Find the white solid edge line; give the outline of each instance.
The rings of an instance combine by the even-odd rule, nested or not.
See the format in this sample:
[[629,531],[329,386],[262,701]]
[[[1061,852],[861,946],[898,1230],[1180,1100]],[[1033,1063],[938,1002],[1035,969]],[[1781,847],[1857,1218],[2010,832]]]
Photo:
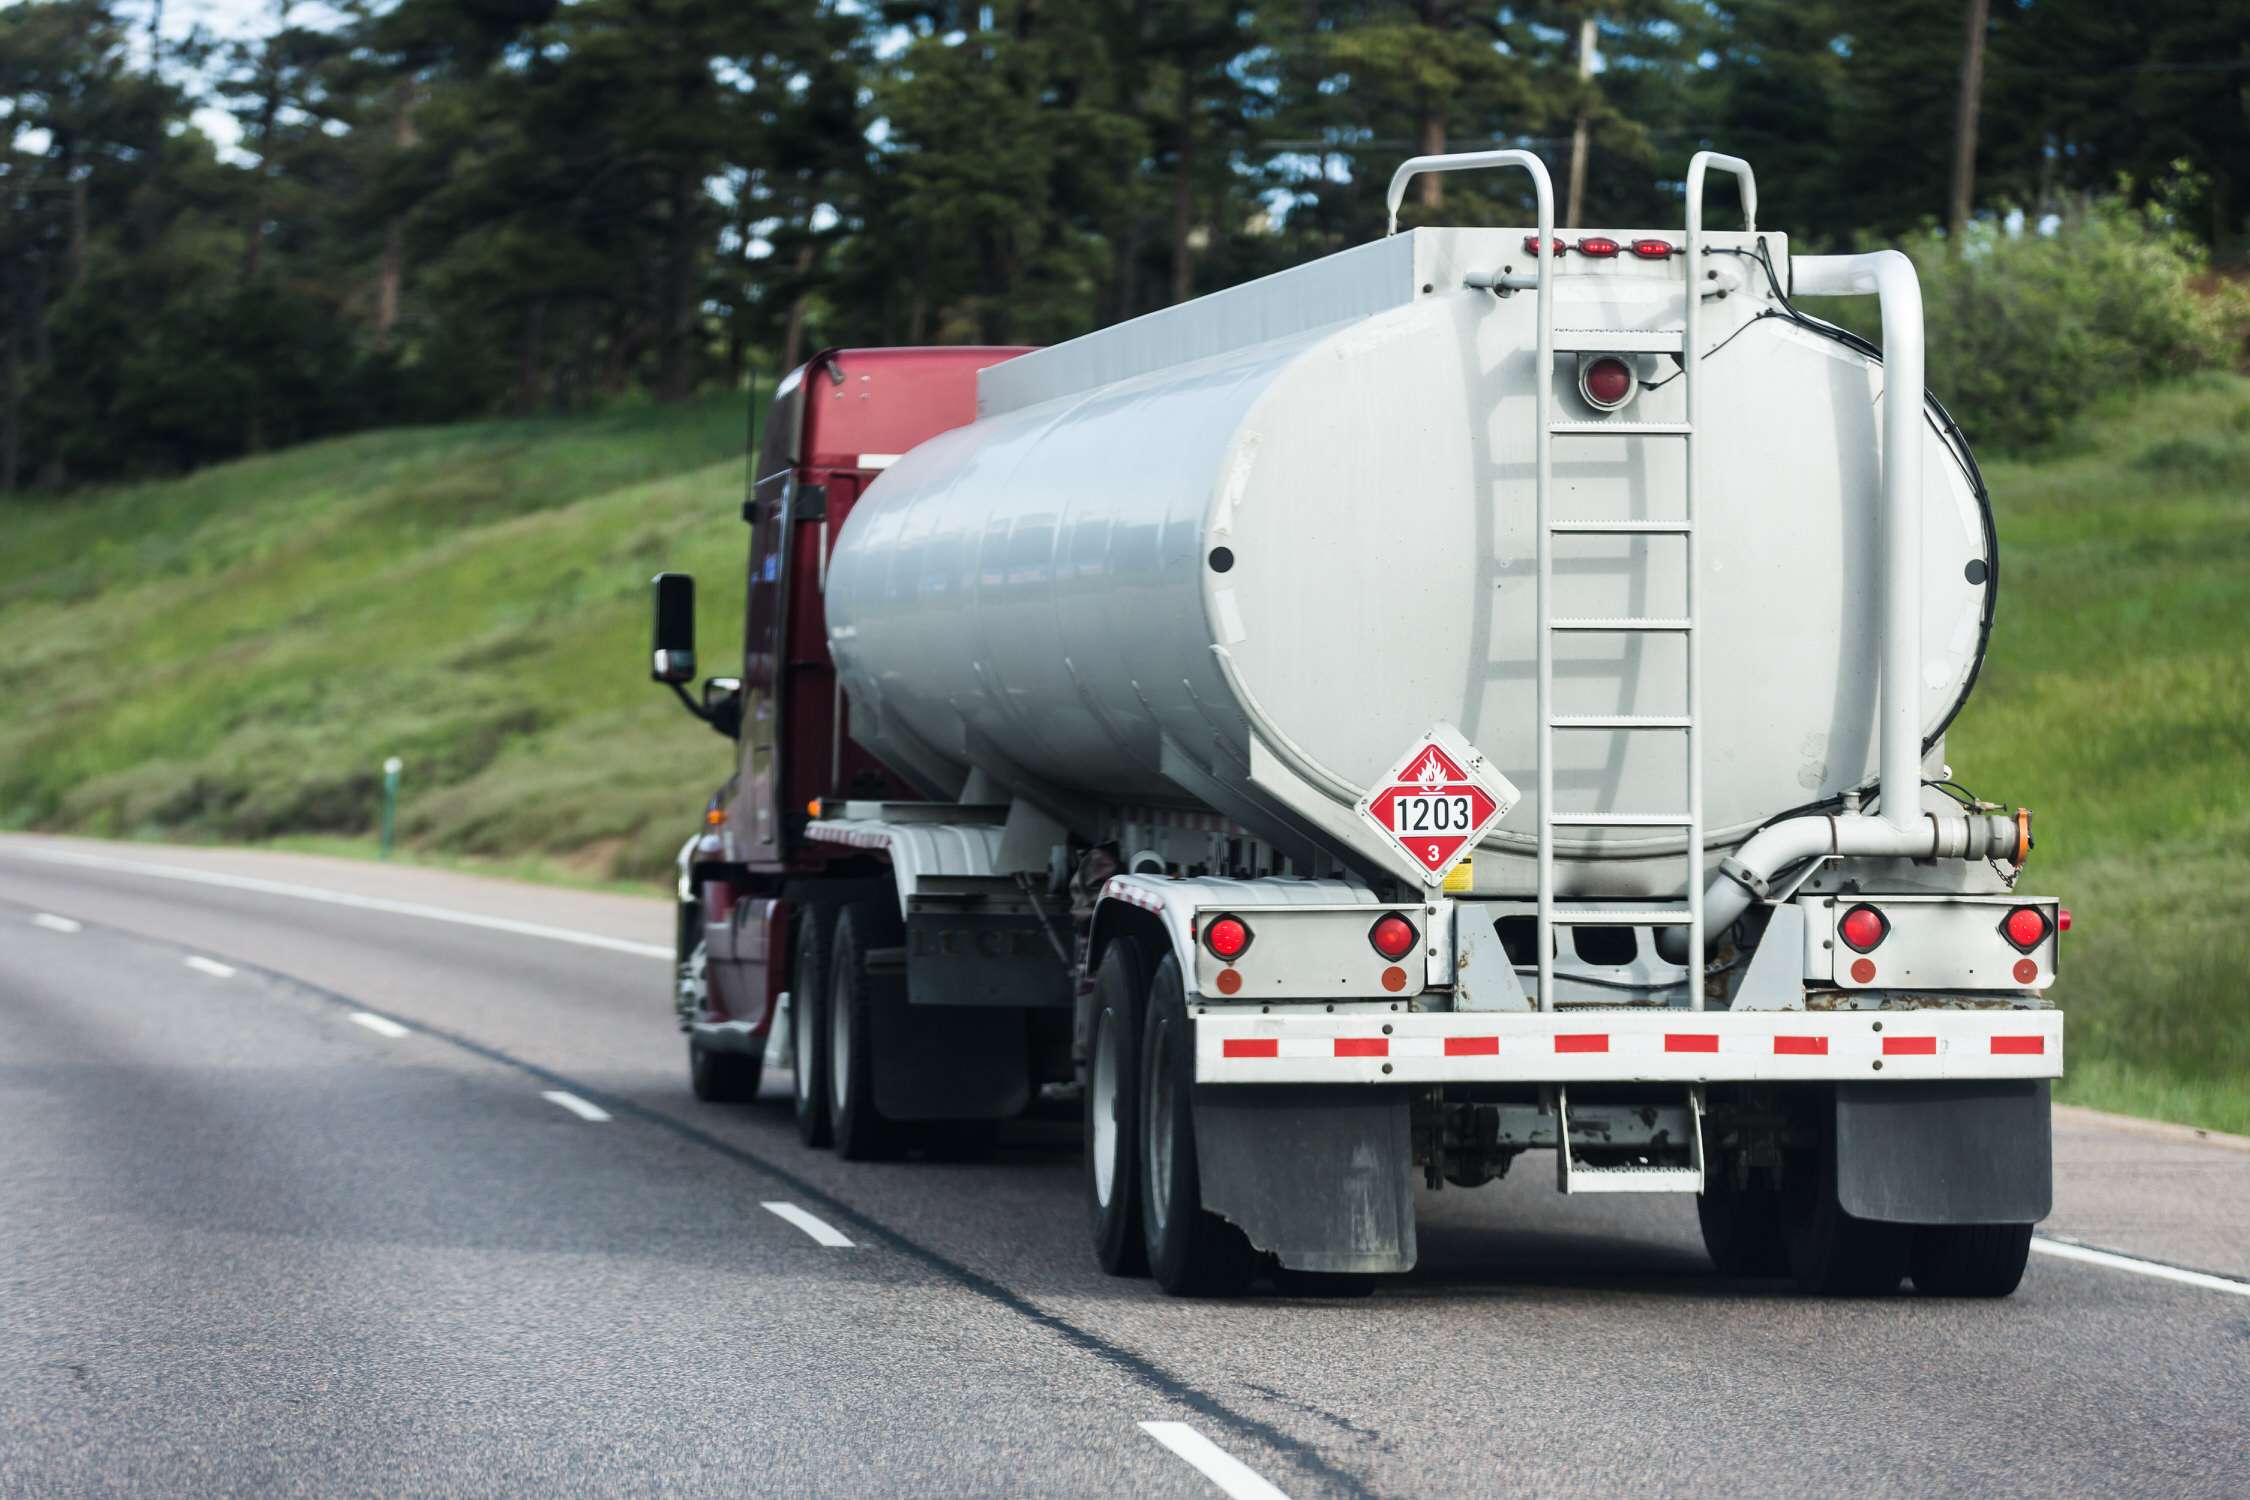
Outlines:
[[2030,1247],[2035,1251],[2062,1259],[2072,1260],[2234,1295],[2250,1297],[2250,1282],[2187,1269],[2083,1245],[2043,1235],[2034,1236]]
[[612,1119],[608,1113],[590,1102],[571,1093],[557,1090],[543,1091],[541,1097],[561,1107],[582,1119],[594,1122],[604,1122]]
[[1285,1493],[1185,1423],[1144,1421],[1138,1424],[1142,1430],[1198,1470],[1232,1500],[1289,1500]]
[[35,914],[31,919],[33,924],[58,933],[74,934],[82,931],[82,924],[70,918],[43,912]]
[[188,955],[181,960],[187,966],[212,977],[221,979],[232,978],[238,972],[234,967],[200,955]]
[[248,876],[238,876],[72,851],[7,846],[0,854],[47,862],[111,870],[185,882],[243,890],[511,933],[641,956],[674,959],[676,955],[671,947],[613,938],[503,918],[483,916],[425,904],[362,896]]
[[825,1222],[801,1207],[788,1202],[768,1201],[760,1206],[799,1229],[818,1243],[828,1247],[851,1248],[855,1243]]
[[370,1013],[358,1012],[348,1017],[351,1021],[387,1039],[397,1040],[409,1035],[409,1029],[385,1017]]

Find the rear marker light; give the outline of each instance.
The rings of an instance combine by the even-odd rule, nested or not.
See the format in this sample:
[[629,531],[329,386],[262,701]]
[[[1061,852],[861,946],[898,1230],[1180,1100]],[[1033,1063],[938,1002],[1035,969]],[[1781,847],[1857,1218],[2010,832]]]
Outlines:
[[1595,236],[1582,238],[1576,243],[1576,248],[1580,254],[1593,258],[1605,258],[1617,256],[1620,244],[1613,238]]
[[[1539,237],[1535,234],[1525,235],[1523,246],[1525,252],[1536,257],[1539,250]],[[1557,236],[1551,242],[1551,253],[1553,257],[1559,258],[1567,252],[1568,246]]]
[[1632,368],[1621,358],[1605,355],[1589,361],[1581,372],[1581,390],[1589,404],[1603,410],[1613,410],[1625,403],[1633,392],[1635,382]]
[[1413,951],[1419,940],[1419,933],[1412,923],[1396,913],[1387,913],[1375,922],[1369,932],[1369,941],[1379,955],[1393,962],[1402,960]]
[[1252,932],[1240,918],[1230,915],[1224,915],[1211,920],[1204,929],[1203,940],[1208,951],[1223,962],[1232,962],[1243,954],[1252,941]]
[[1839,934],[1845,943],[1858,952],[1870,952],[1882,943],[1889,933],[1889,923],[1880,911],[1872,906],[1860,905],[1847,912],[1839,923]]
[[2028,954],[2046,938],[2049,928],[2047,918],[2039,909],[2032,907],[2019,907],[2010,911],[2002,923],[2001,931],[2005,939],[2020,952]]
[[2060,933],[2069,933],[2072,928],[2072,914],[2069,908],[2058,908],[2057,928]]
[[1670,242],[1659,239],[1645,238],[1633,241],[1630,248],[1634,255],[1643,259],[1665,259],[1675,253],[1675,248]]

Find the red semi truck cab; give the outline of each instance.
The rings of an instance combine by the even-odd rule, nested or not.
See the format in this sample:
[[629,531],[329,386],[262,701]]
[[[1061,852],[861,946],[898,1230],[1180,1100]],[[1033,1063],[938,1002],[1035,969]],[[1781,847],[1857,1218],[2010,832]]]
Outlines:
[[[815,799],[851,796],[910,802],[921,793],[848,738],[846,708],[829,653],[822,593],[827,557],[855,502],[890,463],[922,441],[975,419],[978,371],[1027,351],[1015,346],[826,349],[783,377],[765,415],[743,517],[749,527],[747,600],[739,697],[740,755],[736,776],[714,797],[706,826],[682,851],[679,880],[682,981],[678,999],[700,1085],[725,1070],[724,1055],[761,1050],[787,979],[788,878],[821,873],[838,858],[834,845],[809,844],[800,837]],[[704,706],[727,716],[725,679],[713,679]]]

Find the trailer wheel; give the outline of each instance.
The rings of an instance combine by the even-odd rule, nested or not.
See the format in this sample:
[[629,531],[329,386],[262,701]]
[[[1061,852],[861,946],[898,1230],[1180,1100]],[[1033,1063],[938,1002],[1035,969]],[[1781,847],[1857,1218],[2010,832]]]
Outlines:
[[1768,1175],[1754,1173],[1746,1187],[1737,1188],[1724,1170],[1713,1170],[1697,1205],[1703,1242],[1718,1273],[1729,1277],[1770,1278],[1790,1275],[1784,1230],[1783,1205]]
[[752,1102],[757,1098],[761,1082],[763,1058],[758,1052],[714,1050],[691,1035],[688,1046],[691,1090],[697,1099],[705,1103],[736,1104]]
[[1175,955],[1164,956],[1151,979],[1140,1058],[1141,1096],[1140,1166],[1143,1237],[1151,1273],[1166,1292],[1181,1296],[1233,1296],[1245,1291],[1257,1267],[1257,1255],[1239,1229],[1202,1207],[1196,1154],[1193,1111],[1194,1055],[1181,972]]
[[1102,1268],[1111,1275],[1136,1276],[1148,1271],[1140,1210],[1140,1082],[1139,1057],[1147,980],[1145,951],[1131,938],[1121,938],[1109,945],[1096,974],[1084,1103],[1087,1202],[1095,1252]]
[[1911,1275],[1918,1292],[1934,1296],[1996,1298],[2011,1295],[2019,1284],[2027,1264],[2032,1235],[2031,1224],[1919,1226],[1912,1231]]
[[1825,1296],[1883,1296],[1895,1292],[1906,1273],[1912,1238],[1911,1225],[1856,1218],[1842,1210],[1836,1192],[1834,1113],[1832,1101],[1821,1115],[1820,1139],[1814,1151],[1790,1155],[1782,1196],[1784,1238],[1790,1271],[1803,1293]]
[[897,1127],[880,1114],[874,1101],[873,1066],[872,984],[866,970],[866,951],[880,945],[889,928],[871,903],[857,901],[846,907],[837,922],[831,952],[827,1014],[828,1090],[835,1148],[847,1160],[877,1160],[896,1154],[899,1144]]
[[797,918],[793,940],[795,948],[790,1003],[793,1107],[797,1132],[804,1145],[817,1148],[829,1145],[833,1139],[828,1088],[828,1028],[826,1022],[830,931],[823,906],[806,904]]

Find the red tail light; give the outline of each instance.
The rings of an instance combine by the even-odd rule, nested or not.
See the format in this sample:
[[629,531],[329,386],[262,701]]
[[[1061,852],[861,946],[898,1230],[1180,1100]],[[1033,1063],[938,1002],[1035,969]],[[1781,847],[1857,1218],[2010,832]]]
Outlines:
[[1580,383],[1582,394],[1589,404],[1603,410],[1613,410],[1624,404],[1633,392],[1635,383],[1634,371],[1624,360],[1615,356],[1604,355],[1588,362],[1582,371]]
[[1665,259],[1675,253],[1675,247],[1668,241],[1651,238],[1644,238],[1633,241],[1630,248],[1634,255],[1643,259]]
[[2010,910],[2002,925],[2002,936],[2020,952],[2029,953],[2045,939],[2049,930],[2048,918],[2038,908],[2025,906]]
[[1225,962],[1232,962],[1246,950],[1252,940],[1252,932],[1240,918],[1230,915],[1223,915],[1211,920],[1203,931],[1203,943],[1214,956]]
[[2062,933],[2068,933],[2072,928],[2072,914],[2069,908],[2058,908],[2057,929]]
[[1871,951],[1882,943],[1888,934],[1890,924],[1880,911],[1872,906],[1860,905],[1847,912],[1839,923],[1839,934],[1847,945],[1862,953]]
[[[1539,248],[1539,238],[1535,233],[1524,237],[1523,246],[1525,253],[1537,256]],[[1551,252],[1553,256],[1558,258],[1564,255],[1569,247],[1558,237],[1553,238]]]
[[1575,248],[1583,255],[1594,258],[1606,258],[1616,256],[1619,252],[1619,242],[1612,238],[1597,236],[1581,238]]
[[1375,922],[1369,932],[1369,941],[1381,957],[1394,962],[1401,960],[1413,951],[1419,940],[1419,934],[1414,925],[1396,913],[1387,913]]

